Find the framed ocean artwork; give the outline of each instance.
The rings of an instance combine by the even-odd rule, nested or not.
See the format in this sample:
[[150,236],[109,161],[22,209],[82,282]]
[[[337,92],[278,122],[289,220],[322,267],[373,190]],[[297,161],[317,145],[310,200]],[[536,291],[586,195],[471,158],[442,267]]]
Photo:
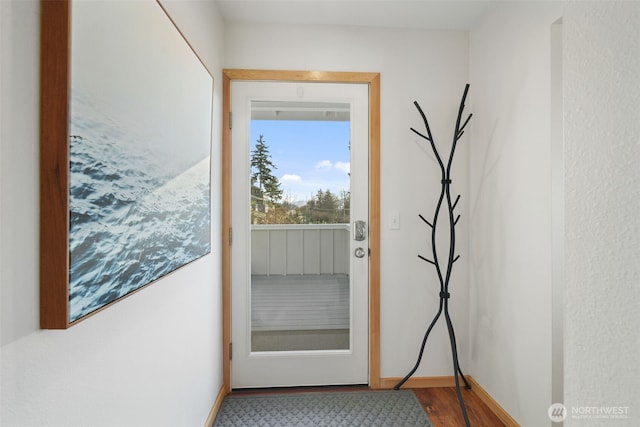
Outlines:
[[41,5],[41,153],[40,322],[43,329],[65,329],[102,310],[211,252],[211,147],[213,78],[161,5],[155,0],[104,2],[65,0],[42,0]]

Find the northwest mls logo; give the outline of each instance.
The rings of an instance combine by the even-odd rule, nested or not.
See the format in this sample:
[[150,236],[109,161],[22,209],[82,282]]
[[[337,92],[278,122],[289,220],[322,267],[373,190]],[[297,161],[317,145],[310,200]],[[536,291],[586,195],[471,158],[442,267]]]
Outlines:
[[569,416],[573,419],[629,419],[629,406],[572,406],[570,411],[562,403],[555,403],[550,406],[548,410],[548,417],[554,422],[558,423],[563,421]]
[[561,422],[565,420],[567,416],[567,409],[563,404],[559,403],[554,403],[549,407],[548,411],[548,415],[552,422]]

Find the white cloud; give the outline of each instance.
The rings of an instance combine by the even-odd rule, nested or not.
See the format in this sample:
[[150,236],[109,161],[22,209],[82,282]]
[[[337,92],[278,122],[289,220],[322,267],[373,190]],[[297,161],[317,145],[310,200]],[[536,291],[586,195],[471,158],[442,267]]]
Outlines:
[[334,166],[335,168],[336,169],[342,171],[346,173],[350,173],[350,163],[348,162],[336,162]]
[[300,176],[298,175],[290,174],[286,174],[282,176],[281,181],[286,181],[301,182],[302,180]]
[[328,160],[323,160],[319,162],[315,165],[316,170],[317,169],[330,169],[332,166],[332,162]]

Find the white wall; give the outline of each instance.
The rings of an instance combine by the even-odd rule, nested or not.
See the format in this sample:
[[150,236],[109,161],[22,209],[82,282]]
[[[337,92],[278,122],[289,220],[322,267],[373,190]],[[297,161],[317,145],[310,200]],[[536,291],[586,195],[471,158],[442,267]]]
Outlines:
[[[433,267],[419,260],[417,254],[429,255],[429,231],[418,215],[432,216],[439,193],[439,169],[428,148],[408,128],[424,129],[422,122],[412,103],[416,99],[429,117],[431,128],[439,145],[447,149],[451,141],[458,106],[468,75],[467,33],[463,32],[427,31],[338,26],[286,26],[227,24],[224,67],[240,68],[381,72],[381,330],[381,377],[403,377],[415,362],[424,331],[437,311],[439,288]],[[466,245],[460,245],[461,258],[455,265],[451,285],[451,312],[458,340],[462,369],[466,368],[467,352],[468,282]],[[431,337],[422,364],[415,376],[452,375],[451,351],[445,324],[442,318]],[[464,195],[458,207],[462,217],[457,231],[463,236],[467,233],[468,216],[467,165],[467,142],[459,145],[453,169],[453,192]],[[390,216],[393,211],[400,212],[400,230],[389,230]]]
[[470,146],[470,190],[471,194],[470,245],[470,371],[482,386],[523,426],[549,425],[547,410],[551,402],[551,275],[552,269],[551,244],[550,47],[551,24],[562,14],[557,3],[502,3],[483,18],[470,32],[470,78],[472,86],[471,106],[475,113]]
[[640,417],[640,363],[638,357],[640,353],[640,226],[640,116],[638,106],[640,98],[640,2],[604,2],[600,3],[568,2],[564,14],[565,178],[566,227],[565,242],[566,259],[565,316],[565,403],[570,411],[575,407],[628,407],[628,419],[611,421],[595,418],[565,420],[565,426],[586,426],[597,425],[636,426]]
[[0,278],[2,335],[1,364],[0,424],[4,426],[195,426],[203,424],[222,384],[220,251],[220,183],[219,174],[221,87],[221,69],[223,26],[215,5],[210,2],[162,1],[215,76],[212,196],[212,253],[66,331],[44,331],[39,329],[38,272],[39,172],[38,167],[39,5],[36,1],[1,1],[0,6],[1,155]]

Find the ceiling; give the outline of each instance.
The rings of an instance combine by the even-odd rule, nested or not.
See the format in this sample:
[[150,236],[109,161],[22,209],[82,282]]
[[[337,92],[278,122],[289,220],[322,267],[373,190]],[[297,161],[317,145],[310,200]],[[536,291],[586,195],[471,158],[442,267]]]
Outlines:
[[486,0],[215,0],[218,4],[222,15],[226,22],[244,23],[322,25],[344,25],[420,29],[466,30],[490,8],[497,2]]

